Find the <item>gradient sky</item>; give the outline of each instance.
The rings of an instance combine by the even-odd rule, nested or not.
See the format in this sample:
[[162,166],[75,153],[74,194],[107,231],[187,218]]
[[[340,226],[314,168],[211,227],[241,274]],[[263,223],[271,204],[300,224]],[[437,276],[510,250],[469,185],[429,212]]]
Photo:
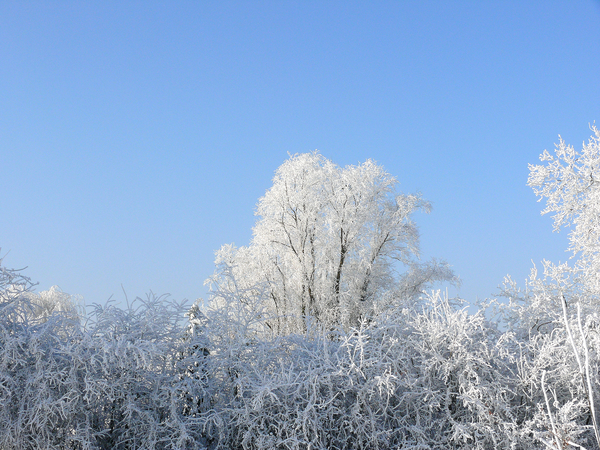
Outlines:
[[342,167],[373,159],[398,178],[400,192],[420,192],[435,205],[431,214],[414,217],[421,228],[423,257],[446,258],[464,281],[459,294],[469,301],[492,296],[507,273],[523,284],[533,262],[566,260],[567,233],[552,234],[552,218],[539,216],[542,205],[527,186],[528,163],[536,163],[543,149],[553,150],[559,134],[578,149],[591,135],[589,124],[600,120],[600,2],[591,0],[553,1],[302,1],[213,2],[9,1],[0,2],[0,252],[5,267],[27,267],[24,273],[39,283],[37,291],[56,285],[90,303],[124,298],[121,284],[129,297],[169,293],[176,299],[206,297],[204,281],[213,271],[213,252],[225,243],[249,244],[256,202],[270,186],[275,169],[291,154],[316,150]]

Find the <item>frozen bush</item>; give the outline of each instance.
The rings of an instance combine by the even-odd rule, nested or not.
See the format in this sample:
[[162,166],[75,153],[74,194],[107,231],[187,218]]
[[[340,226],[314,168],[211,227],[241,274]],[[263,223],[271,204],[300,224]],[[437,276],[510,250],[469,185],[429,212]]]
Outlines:
[[217,448],[264,449],[268,448],[295,449],[319,448],[327,449],[448,448],[530,448],[533,437],[525,439],[519,429],[519,420],[525,420],[519,401],[516,357],[511,352],[518,347],[510,333],[501,333],[480,314],[470,315],[465,310],[451,306],[450,302],[436,293],[428,296],[421,310],[394,310],[347,333],[340,329],[335,336],[322,334],[316,329],[311,333],[251,341],[245,340],[243,345],[218,348],[210,358],[213,387],[218,394],[215,398],[215,411],[208,421],[219,431]]
[[[137,299],[124,310],[112,304],[94,305],[88,317],[73,316],[73,308],[66,307],[67,295],[56,290],[38,295],[31,293],[29,280],[3,268],[2,301],[0,313],[0,449],[142,449],[177,449],[201,447],[202,438],[195,427],[205,393],[206,380],[199,376],[201,337],[185,331],[183,315],[186,308],[165,298],[151,295],[145,300]],[[50,307],[52,294],[61,301],[59,308]],[[35,301],[40,298],[47,301],[43,310]]]

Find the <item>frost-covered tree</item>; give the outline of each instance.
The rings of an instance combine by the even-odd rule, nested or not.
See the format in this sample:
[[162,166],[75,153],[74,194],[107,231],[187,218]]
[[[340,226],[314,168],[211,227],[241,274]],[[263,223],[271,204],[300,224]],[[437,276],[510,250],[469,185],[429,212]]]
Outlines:
[[539,159],[547,164],[529,166],[530,172],[528,183],[541,200],[546,198],[546,206],[542,214],[553,213],[554,230],[558,231],[563,227],[571,227],[569,238],[570,244],[569,249],[578,257],[574,266],[578,281],[596,298],[600,293],[600,130],[595,126],[591,126],[593,134],[587,144],[583,143],[582,151],[578,152],[561,138],[554,155],[545,150]]
[[419,263],[419,232],[411,216],[417,211],[430,211],[430,204],[419,195],[405,195],[396,193],[397,180],[371,160],[355,166],[339,167],[316,152],[292,156],[277,169],[272,186],[259,201],[256,212],[258,219],[253,230],[253,238],[249,246],[238,248],[231,245],[223,246],[217,253],[215,275],[209,280],[213,285],[213,300],[222,302],[231,292],[255,290],[264,292],[267,311],[274,318],[268,323],[276,334],[306,331],[307,321],[312,319],[330,329],[338,324],[352,326],[393,300],[416,297],[432,281],[453,279],[454,275],[446,263],[434,261]]
[[530,385],[525,404],[536,405],[522,425],[548,448],[559,449],[582,445],[600,447],[600,424],[596,413],[600,367],[600,350],[597,330],[600,287],[600,131],[592,125],[593,136],[579,153],[561,139],[553,156],[545,150],[539,159],[546,164],[529,166],[530,172],[528,184],[541,199],[546,198],[546,207],[541,214],[553,213],[555,232],[564,227],[571,227],[569,248],[573,253],[574,264],[554,264],[548,261],[543,261],[543,277],[539,277],[535,266],[523,291],[510,279],[506,280],[503,295],[510,299],[504,315],[508,328],[520,342],[519,377]]

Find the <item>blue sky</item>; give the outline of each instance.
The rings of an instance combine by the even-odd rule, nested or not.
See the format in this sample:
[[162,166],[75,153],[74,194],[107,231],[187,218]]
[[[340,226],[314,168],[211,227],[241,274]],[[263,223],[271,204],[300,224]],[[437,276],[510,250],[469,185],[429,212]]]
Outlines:
[[374,159],[399,179],[402,192],[420,192],[435,205],[432,214],[415,216],[422,232],[422,255],[448,259],[464,282],[459,294],[470,301],[491,296],[507,273],[522,283],[534,262],[566,260],[567,233],[553,234],[551,217],[540,217],[541,205],[527,186],[528,163],[536,163],[543,149],[552,150],[559,134],[577,148],[590,137],[589,123],[600,122],[600,1],[543,1],[249,2],[68,2],[0,2],[0,248],[6,267],[23,267],[42,291],[55,284],[90,303],[123,298],[122,284],[130,298],[151,291],[193,300],[206,294],[203,282],[213,272],[213,252],[225,243],[249,244],[257,199],[270,187],[274,171],[290,154],[315,150],[342,166]]

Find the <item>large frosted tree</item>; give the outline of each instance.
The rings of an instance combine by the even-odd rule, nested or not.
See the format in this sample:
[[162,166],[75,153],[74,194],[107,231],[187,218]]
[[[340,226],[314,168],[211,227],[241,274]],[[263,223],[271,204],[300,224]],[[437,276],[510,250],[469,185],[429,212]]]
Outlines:
[[341,168],[316,152],[292,156],[277,169],[272,186],[259,201],[256,212],[258,219],[253,230],[253,238],[249,246],[238,248],[231,245],[223,246],[217,253],[217,270],[211,279],[213,299],[217,303],[229,299],[249,302],[249,297],[261,297],[261,305],[270,317],[268,324],[277,334],[305,331],[311,321],[330,328],[337,325],[352,326],[393,300],[413,298],[432,281],[454,279],[448,264],[435,262],[419,263],[419,232],[411,217],[416,210],[429,211],[431,206],[419,195],[403,195],[396,192],[397,180],[373,161]]

